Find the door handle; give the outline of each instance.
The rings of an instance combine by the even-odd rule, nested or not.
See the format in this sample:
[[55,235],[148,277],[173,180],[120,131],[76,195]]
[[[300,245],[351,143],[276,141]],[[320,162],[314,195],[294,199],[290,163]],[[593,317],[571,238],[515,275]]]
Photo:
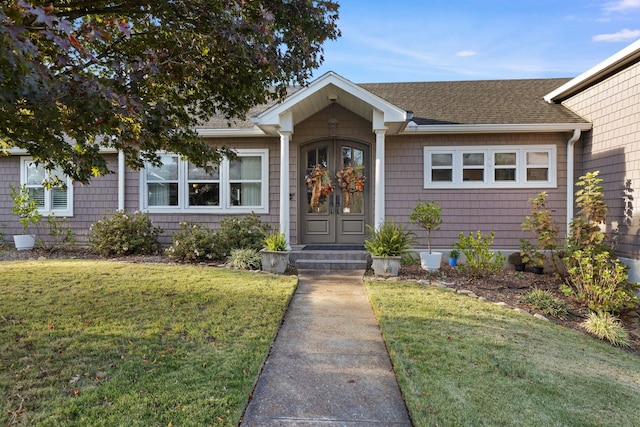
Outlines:
[[340,200],[342,198],[338,195],[336,195],[335,199],[336,213],[339,213],[340,204]]
[[332,193],[329,197],[329,213],[332,214],[333,214],[333,210],[334,196]]

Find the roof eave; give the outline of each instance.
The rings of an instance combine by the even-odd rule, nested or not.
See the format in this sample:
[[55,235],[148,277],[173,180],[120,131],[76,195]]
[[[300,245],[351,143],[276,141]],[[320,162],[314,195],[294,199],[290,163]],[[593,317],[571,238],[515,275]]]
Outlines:
[[569,132],[578,129],[582,131],[590,130],[592,127],[592,123],[543,123],[539,124],[463,124],[441,125],[413,125],[409,124],[401,134],[456,134],[479,133],[542,133]]
[[630,64],[640,59],[640,39],[604,60],[543,97],[546,102],[551,103],[560,102],[570,97],[607,77]]
[[200,137],[253,137],[266,136],[267,134],[263,130],[256,126],[250,128],[237,128],[219,129],[200,128],[196,129],[196,131]]

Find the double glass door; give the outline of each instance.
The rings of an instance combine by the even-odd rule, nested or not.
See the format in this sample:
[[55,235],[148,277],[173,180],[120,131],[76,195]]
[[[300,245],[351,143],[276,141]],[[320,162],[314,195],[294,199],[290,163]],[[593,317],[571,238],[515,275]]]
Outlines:
[[370,220],[370,190],[372,183],[371,175],[369,147],[361,143],[343,140],[328,140],[304,146],[301,152],[301,172],[300,181],[301,243],[317,243],[360,244],[364,242],[365,234],[365,226]]

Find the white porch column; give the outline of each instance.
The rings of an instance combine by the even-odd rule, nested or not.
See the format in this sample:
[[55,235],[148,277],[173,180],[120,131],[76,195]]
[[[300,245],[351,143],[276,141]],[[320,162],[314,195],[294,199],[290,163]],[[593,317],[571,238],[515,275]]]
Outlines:
[[290,209],[289,186],[289,153],[290,137],[293,132],[287,131],[280,131],[280,191],[279,216],[280,232],[284,233],[289,250],[290,248]]
[[377,230],[385,219],[385,141],[386,129],[374,129],[376,137],[375,162],[375,206],[374,226]]
[[125,156],[123,151],[119,149],[118,154],[118,211],[124,211],[125,207],[125,175],[126,171]]

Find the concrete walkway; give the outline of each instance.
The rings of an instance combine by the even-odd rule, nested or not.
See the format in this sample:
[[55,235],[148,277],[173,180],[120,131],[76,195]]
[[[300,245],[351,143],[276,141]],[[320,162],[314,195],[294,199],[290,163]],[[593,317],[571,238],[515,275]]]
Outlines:
[[300,270],[298,287],[243,418],[241,426],[412,426],[400,393],[392,367],[366,292],[362,283],[363,271],[334,271]]

